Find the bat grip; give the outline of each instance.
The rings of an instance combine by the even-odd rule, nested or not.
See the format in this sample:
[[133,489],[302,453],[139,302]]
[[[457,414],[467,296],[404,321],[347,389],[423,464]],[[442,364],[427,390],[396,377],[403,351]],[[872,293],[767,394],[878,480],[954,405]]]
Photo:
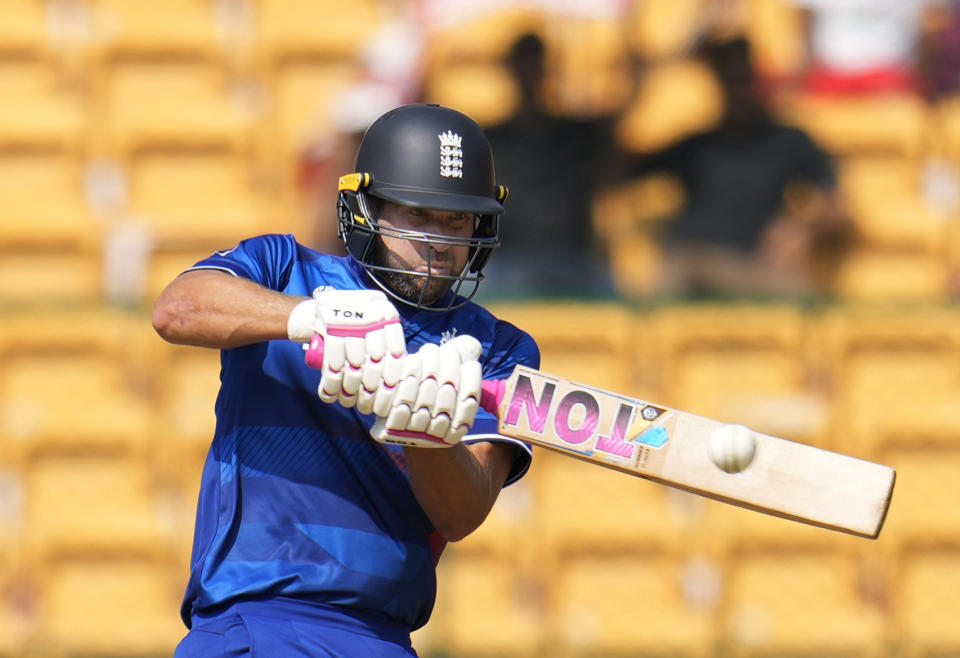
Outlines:
[[[480,406],[487,411],[496,415],[497,411],[505,393],[505,382],[501,380],[482,380]],[[322,368],[324,351],[323,338],[321,334],[314,334],[307,346],[304,360],[309,367],[318,369]]]

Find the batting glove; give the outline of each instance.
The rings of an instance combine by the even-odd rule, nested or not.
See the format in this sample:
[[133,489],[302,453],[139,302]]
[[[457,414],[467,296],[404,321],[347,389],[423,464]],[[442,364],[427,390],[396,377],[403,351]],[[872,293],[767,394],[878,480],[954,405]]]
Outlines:
[[394,390],[401,377],[406,346],[397,310],[382,291],[360,290],[314,292],[314,297],[297,305],[288,318],[288,337],[296,342],[310,342],[316,333],[323,338],[324,354],[318,395],[325,403],[338,402],[345,407],[355,407],[362,413],[388,413]]
[[378,442],[419,447],[448,447],[458,444],[474,422],[481,396],[482,369],[478,359],[481,353],[480,343],[473,337],[464,335],[454,338],[441,346],[426,344],[417,353],[408,355],[403,362],[403,376],[394,394],[392,406],[387,414],[379,414],[370,435]]

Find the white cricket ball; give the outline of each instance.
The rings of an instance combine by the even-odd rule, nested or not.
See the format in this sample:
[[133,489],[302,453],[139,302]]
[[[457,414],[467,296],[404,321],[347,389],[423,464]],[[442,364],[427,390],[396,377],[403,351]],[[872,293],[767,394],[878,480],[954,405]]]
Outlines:
[[753,461],[756,450],[755,434],[751,429],[741,424],[725,424],[714,430],[710,437],[710,453],[714,462],[719,468],[728,473],[736,473],[742,471]]

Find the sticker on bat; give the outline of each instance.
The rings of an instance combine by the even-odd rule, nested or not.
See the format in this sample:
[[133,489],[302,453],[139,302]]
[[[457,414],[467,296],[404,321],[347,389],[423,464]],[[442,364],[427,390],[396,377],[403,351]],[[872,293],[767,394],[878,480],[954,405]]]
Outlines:
[[544,380],[539,391],[535,390],[534,379],[521,373],[518,377],[507,405],[503,423],[524,430],[522,423],[526,419],[525,429],[538,438],[555,437],[554,444],[573,452],[588,455],[598,452],[615,458],[632,461],[640,445],[661,449],[669,439],[666,429],[650,424],[665,411],[647,404],[642,407],[580,387]]

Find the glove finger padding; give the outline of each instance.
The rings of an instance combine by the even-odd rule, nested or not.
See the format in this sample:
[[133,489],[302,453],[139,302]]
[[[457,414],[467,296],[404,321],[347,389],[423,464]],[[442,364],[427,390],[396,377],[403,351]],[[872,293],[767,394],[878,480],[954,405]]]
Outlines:
[[419,352],[405,357],[403,375],[396,389],[390,408],[384,413],[377,412],[378,418],[371,432],[374,439],[386,443],[423,447],[447,447],[459,443],[474,422],[479,405],[482,371],[478,358],[481,352],[479,342],[469,336],[460,336],[439,347],[435,345],[424,345]]
[[[313,331],[323,337],[323,361],[318,396],[325,402],[337,402],[346,407],[356,406],[362,414],[385,408],[399,379],[400,368],[407,351],[398,312],[381,291],[356,291],[322,291],[314,294],[315,314]],[[301,309],[296,320],[291,320],[291,325],[300,326],[303,313]],[[290,331],[290,337],[303,331]]]

